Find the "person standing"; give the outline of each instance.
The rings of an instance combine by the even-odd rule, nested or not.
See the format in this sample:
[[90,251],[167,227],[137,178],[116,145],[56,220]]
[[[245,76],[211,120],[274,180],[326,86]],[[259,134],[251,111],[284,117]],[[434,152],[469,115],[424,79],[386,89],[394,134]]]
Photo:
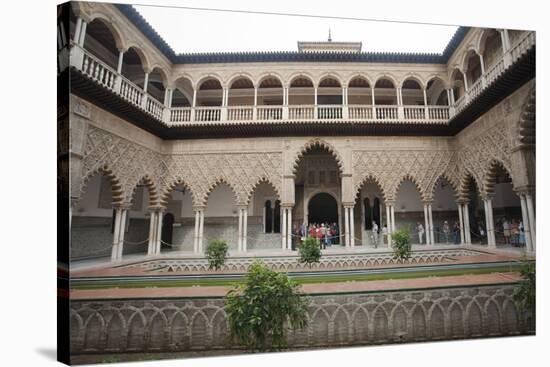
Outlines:
[[372,221],[372,235],[374,247],[377,248],[378,242],[378,234],[379,228],[376,222],[374,221]]
[[458,222],[456,220],[453,226],[453,234],[454,244],[459,244],[460,242],[460,231],[461,229]]
[[423,226],[420,222],[417,222],[417,229],[419,240],[419,244],[423,244],[424,227]]
[[387,226],[385,223],[384,226],[382,230],[382,234],[384,243],[390,245],[389,242],[388,231]]
[[512,246],[516,247],[519,246],[519,228],[518,224],[515,219],[512,219],[512,221],[510,225],[511,237],[511,242]]
[[506,244],[510,244],[511,231],[510,224],[507,219],[508,218],[504,217],[502,225],[505,242]]
[[519,246],[524,247],[526,242],[525,237],[524,226],[522,220],[520,220],[519,223],[518,227],[519,233]]
[[449,225],[447,221],[444,221],[443,227],[443,231],[445,239],[445,243],[447,244],[449,243],[449,239],[450,229]]

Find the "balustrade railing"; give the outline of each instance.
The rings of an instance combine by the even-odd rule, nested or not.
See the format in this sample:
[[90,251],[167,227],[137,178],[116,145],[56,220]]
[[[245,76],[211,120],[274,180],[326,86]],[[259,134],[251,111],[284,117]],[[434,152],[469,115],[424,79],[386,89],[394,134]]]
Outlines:
[[484,88],[483,87],[483,77],[480,77],[471,85],[469,91],[469,95],[470,99],[473,99],[477,97],[481,93]]
[[283,112],[282,106],[257,106],[257,119],[260,120],[281,120],[282,118],[282,110]]
[[512,48],[507,51],[493,64],[488,67],[486,72],[474,83],[469,88],[465,96],[455,102],[455,109],[457,113],[465,107],[467,103],[472,101],[480,95],[482,91],[487,88],[515,62],[535,44],[535,32],[528,32],[525,36],[513,45]]
[[191,121],[191,107],[172,107],[170,111],[170,122],[174,123],[181,122],[187,122]]
[[310,105],[306,106],[293,105],[288,107],[289,109],[289,119],[292,120],[303,120],[314,119],[314,106]]
[[195,121],[220,121],[221,119],[221,108],[219,107],[196,107],[195,110]]
[[[117,94],[122,98],[167,124],[200,122],[225,120],[230,121],[249,121],[254,120],[263,121],[288,119],[289,120],[306,120],[321,119],[344,120],[350,119],[357,120],[376,121],[401,120],[421,123],[422,121],[444,123],[450,119],[450,108],[446,106],[385,106],[351,105],[347,106],[337,105],[317,105],[263,106],[197,107],[178,107],[168,108],[148,94],[141,88],[127,79],[105,63],[77,45],[73,45],[71,52],[71,65],[77,68],[90,79]],[[455,114],[459,112],[471,101],[480,95],[484,89],[488,88],[512,63],[516,61],[535,44],[535,36],[534,32],[528,32],[525,37],[517,42],[473,84],[465,94],[455,102],[454,108]]]
[[114,89],[115,84],[115,80],[117,76],[116,71],[112,69],[99,60],[93,56],[89,54],[85,53],[83,56],[83,61],[81,70],[85,74],[92,79],[102,85],[112,90]]
[[120,95],[125,99],[135,105],[141,106],[142,100],[144,93],[144,91],[140,88],[125,78],[121,76],[121,84]]
[[404,118],[408,120],[422,120],[426,118],[426,113],[425,115],[426,107],[427,106],[405,106],[403,107],[404,113]]
[[155,117],[160,120],[164,119],[163,118],[164,105],[160,102],[155,99],[151,96],[147,96],[146,107],[146,111],[153,115]]
[[373,111],[372,106],[364,106],[350,105],[348,109],[349,111],[349,117],[350,119],[361,120],[372,120],[373,118]]
[[247,107],[249,106],[241,106],[235,107],[231,106],[233,107],[228,107],[228,112],[227,119],[230,121],[244,121],[253,120],[253,112],[254,108],[253,106]]
[[319,119],[342,119],[342,106],[321,105],[316,107],[318,111],[317,114]]
[[449,119],[449,107],[447,106],[429,106],[428,111],[428,120],[448,121]]
[[385,120],[389,119],[393,119],[394,120],[398,118],[398,107],[396,106],[375,106],[376,114],[376,119]]

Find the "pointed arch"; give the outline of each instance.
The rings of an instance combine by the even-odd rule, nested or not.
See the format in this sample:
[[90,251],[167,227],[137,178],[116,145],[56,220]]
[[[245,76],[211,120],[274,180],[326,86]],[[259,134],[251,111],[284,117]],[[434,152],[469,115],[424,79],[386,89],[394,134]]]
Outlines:
[[124,336],[124,330],[126,330],[126,323],[124,318],[120,312],[116,309],[112,309],[112,314],[106,325],[106,334],[105,349],[108,350],[119,351],[122,347],[122,343]]
[[376,88],[376,84],[381,81],[381,80],[386,79],[392,82],[393,86],[392,88],[397,88],[400,84],[397,79],[393,74],[389,73],[384,73],[376,76],[372,85],[373,85],[374,88]]
[[240,79],[244,79],[249,81],[252,85],[253,88],[257,86],[255,83],[253,76],[250,73],[246,72],[239,72],[233,74],[225,81],[225,85],[227,85],[228,89],[234,88],[233,84]]
[[357,182],[356,186],[355,187],[355,193],[354,197],[357,199],[358,195],[359,196],[364,185],[366,185],[369,181],[375,183],[379,190],[382,195],[382,199],[387,202],[387,198],[386,191],[381,182],[380,178],[373,174],[369,174],[365,176]]
[[131,185],[132,189],[128,197],[128,203],[133,203],[136,190],[141,182],[148,189],[149,197],[149,206],[156,206],[159,202],[159,196],[157,188],[155,184],[149,175],[145,175],[136,182]]
[[151,69],[151,64],[149,58],[140,45],[134,42],[128,44],[126,48],[128,53],[131,49],[133,49],[139,57],[142,67],[145,72],[149,72],[153,69]]
[[278,73],[274,72],[264,72],[257,77],[255,81],[255,85],[259,88],[264,81],[271,78],[276,79],[280,83],[280,87],[284,87],[283,77]]
[[[170,79],[167,72],[165,71],[164,67],[159,64],[160,63],[155,63],[155,64],[151,66],[151,74],[158,72],[161,78],[161,82],[166,89],[169,85],[169,79]],[[149,81],[153,81],[150,75],[149,80]]]
[[330,317],[327,311],[323,307],[319,307],[312,315],[311,318],[312,322],[310,323],[311,327],[311,331],[310,335],[312,338],[310,344],[317,345],[329,345],[329,327]]
[[393,191],[392,196],[396,199],[400,189],[403,182],[408,181],[412,182],[416,188],[418,192],[419,196],[421,200],[425,200],[425,196],[426,196],[423,190],[422,189],[418,179],[413,175],[409,173],[407,173],[401,177],[395,186],[394,190]]
[[351,84],[354,80],[361,80],[365,81],[368,85],[369,89],[373,87],[373,84],[371,79],[365,74],[361,72],[356,72],[348,77],[347,82],[342,85],[346,85],[349,89]]
[[79,192],[78,197],[79,199],[85,191],[85,189],[90,179],[97,174],[100,174],[107,177],[111,183],[112,197],[113,201],[112,202],[114,206],[122,205],[125,197],[123,187],[118,177],[108,165],[104,165],[91,170],[82,178]]
[[206,82],[210,80],[213,80],[219,83],[221,89],[224,85],[222,81],[223,79],[219,74],[215,73],[210,73],[200,77],[193,86],[193,88],[197,90],[197,91],[200,90],[202,85]]
[[430,335],[432,339],[439,339],[445,337],[446,334],[445,315],[443,308],[438,302],[432,305],[429,311],[429,315],[428,319],[430,320]]
[[345,308],[346,305],[340,305],[334,312],[330,320],[333,326],[333,330],[332,334],[334,343],[342,344],[346,344],[350,341],[351,321],[350,316],[348,312]]
[[466,308],[466,312],[468,323],[468,336],[477,336],[481,335],[484,329],[483,319],[482,314],[481,308],[478,302],[473,298]]
[[120,29],[118,25],[111,20],[111,16],[107,15],[102,12],[97,11],[89,15],[87,23],[90,24],[94,21],[100,21],[108,28],[112,35],[115,41],[116,45],[119,50],[128,49],[129,47],[125,44],[123,34]]
[[246,202],[247,206],[249,204],[251,199],[252,199],[252,196],[259,185],[263,184],[267,184],[272,188],[276,195],[278,200],[282,199],[281,198],[281,195],[277,186],[273,184],[273,182],[268,178],[264,175],[262,175],[262,176],[258,178],[254,184],[248,191],[246,195]]
[[369,338],[368,334],[369,330],[369,315],[366,309],[361,305],[353,312],[351,318],[353,321],[352,326],[353,324],[353,342],[366,342]]
[[232,182],[224,177],[220,177],[220,178],[213,179],[215,180],[209,185],[209,187],[204,195],[203,199],[203,203],[206,205],[208,201],[208,199],[213,190],[217,187],[221,185],[227,185],[231,190],[233,194],[234,202],[236,204],[240,203],[239,196],[238,191],[237,191],[235,186],[231,183],[229,182]]
[[292,87],[292,83],[296,80],[301,78],[306,79],[311,83],[311,87],[315,87],[315,80],[311,74],[307,72],[296,72],[292,74],[288,77],[287,84],[286,84],[289,88]]
[[413,80],[414,81],[419,85],[420,89],[422,89],[426,88],[426,83],[422,77],[416,73],[408,73],[407,75],[403,76],[399,85],[400,88],[403,88],[405,82],[409,80]]
[[497,159],[492,159],[489,164],[487,170],[484,175],[483,180],[483,193],[493,193],[495,188],[497,175],[498,175],[499,169],[501,169],[509,176],[512,181],[512,186],[514,182],[513,177],[511,173],[511,170],[507,168],[505,164],[501,161]]
[[444,180],[450,185],[456,197],[460,196],[459,195],[459,187],[455,181],[451,179],[451,178],[447,172],[443,172],[435,179],[429,188],[426,194],[426,198],[429,200],[433,199],[435,195],[435,191],[441,181]]
[[180,186],[190,193],[194,205],[199,205],[201,204],[198,200],[196,193],[192,189],[190,185],[179,176],[173,178],[171,182],[167,184],[163,190],[159,200],[159,204],[165,208],[167,204],[170,199],[170,195],[177,186]]
[[339,85],[334,87],[342,88],[345,85],[344,82],[340,76],[336,73],[331,72],[327,72],[323,74],[318,77],[316,86],[320,87],[323,82],[330,79],[336,81]]
[[457,196],[460,198],[469,197],[469,192],[470,184],[473,183],[477,192],[481,194],[483,186],[479,182],[475,175],[474,175],[466,169],[462,174],[462,178],[460,180],[457,192]]
[[317,147],[327,150],[334,158],[339,168],[340,173],[343,173],[344,162],[339,152],[334,146],[322,139],[316,138],[310,140],[299,149],[296,153],[292,162],[291,172],[295,175],[301,158],[310,150]]

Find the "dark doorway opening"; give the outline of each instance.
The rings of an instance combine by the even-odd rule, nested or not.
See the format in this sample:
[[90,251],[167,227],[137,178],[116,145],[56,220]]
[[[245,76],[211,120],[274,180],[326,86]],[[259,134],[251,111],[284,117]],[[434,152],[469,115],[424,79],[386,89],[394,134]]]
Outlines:
[[172,213],[168,213],[163,216],[162,226],[161,239],[162,240],[161,247],[166,246],[168,246],[163,243],[171,244],[172,244],[173,228],[174,220],[174,216]]
[[308,221],[310,224],[317,223],[338,223],[338,206],[337,202],[335,198],[329,194],[325,193],[319,193],[311,198],[308,204]]

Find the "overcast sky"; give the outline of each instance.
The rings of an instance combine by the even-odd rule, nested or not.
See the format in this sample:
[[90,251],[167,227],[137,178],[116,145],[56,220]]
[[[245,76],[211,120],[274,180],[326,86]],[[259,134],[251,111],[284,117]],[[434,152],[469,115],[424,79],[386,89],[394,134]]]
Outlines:
[[[177,53],[241,51],[297,51],[297,41],[326,41],[328,37],[328,30],[331,29],[333,41],[345,41],[362,42],[364,51],[407,52],[422,52],[441,53],[458,27],[452,26],[410,24],[391,22],[325,19],[277,15],[244,14],[236,13],[137,5],[134,6]],[[201,6],[194,3],[195,7]]]

